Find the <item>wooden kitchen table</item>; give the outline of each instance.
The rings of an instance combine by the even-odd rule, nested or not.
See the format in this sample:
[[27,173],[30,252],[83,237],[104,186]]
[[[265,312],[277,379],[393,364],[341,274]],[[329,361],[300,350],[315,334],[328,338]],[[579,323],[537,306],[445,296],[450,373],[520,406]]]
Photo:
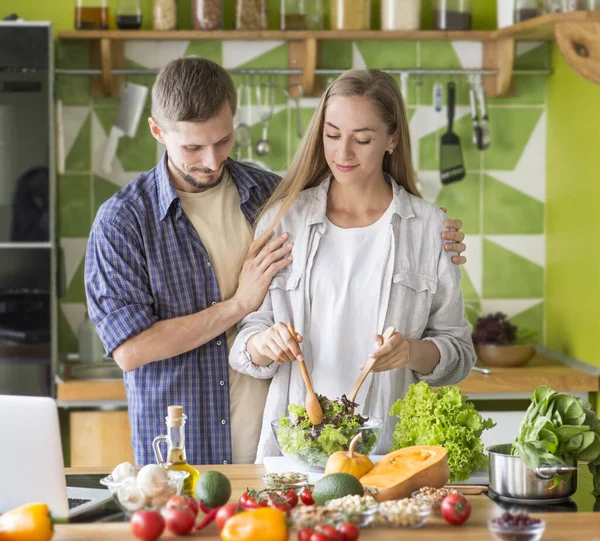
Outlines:
[[[487,528],[488,519],[501,515],[503,510],[483,494],[479,496],[468,496],[473,508],[469,521],[463,526],[449,526],[442,519],[431,517],[423,528],[411,530],[375,528],[361,530],[360,541],[389,541],[401,539],[436,541],[444,540],[481,541],[496,539]],[[600,513],[557,513],[534,514],[546,522],[546,529],[542,541],[583,540],[587,541],[600,540]],[[127,523],[95,523],[90,524],[56,524],[54,541],[135,541]],[[198,466],[199,471],[218,470],[228,476],[232,484],[232,501],[236,501],[247,488],[262,488],[261,474],[265,472],[263,466],[251,465],[234,465],[224,466]],[[214,541],[220,540],[217,526],[213,524],[204,530],[185,537],[185,539],[204,539]],[[66,474],[105,474],[105,469],[71,468],[66,470]],[[160,539],[173,539],[177,537],[165,532]],[[296,531],[292,530],[289,537],[291,541],[297,540]]]

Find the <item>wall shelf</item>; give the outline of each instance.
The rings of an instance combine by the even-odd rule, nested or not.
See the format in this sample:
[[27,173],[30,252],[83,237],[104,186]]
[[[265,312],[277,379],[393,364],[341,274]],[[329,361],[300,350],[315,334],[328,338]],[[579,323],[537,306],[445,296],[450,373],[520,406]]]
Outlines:
[[290,84],[300,82],[303,86],[305,95],[313,95],[317,90],[315,84],[319,42],[328,40],[425,41],[467,41],[482,42],[484,50],[484,69],[497,70],[497,74],[485,76],[485,86],[487,97],[497,97],[507,95],[511,85],[514,67],[514,45],[516,41],[556,41],[563,55],[570,66],[582,76],[600,85],[600,11],[582,11],[545,15],[501,29],[486,31],[381,31],[377,30],[361,31],[282,31],[278,30],[252,31],[229,30],[211,31],[180,30],[176,31],[125,31],[117,30],[95,31],[68,31],[59,33],[59,40],[91,40],[94,44],[94,63],[102,69],[100,93],[104,95],[118,95],[119,87],[117,77],[113,77],[112,70],[123,67],[123,57],[124,42],[130,40],[274,40],[290,42],[288,63],[290,68],[303,70],[303,74],[290,76]]

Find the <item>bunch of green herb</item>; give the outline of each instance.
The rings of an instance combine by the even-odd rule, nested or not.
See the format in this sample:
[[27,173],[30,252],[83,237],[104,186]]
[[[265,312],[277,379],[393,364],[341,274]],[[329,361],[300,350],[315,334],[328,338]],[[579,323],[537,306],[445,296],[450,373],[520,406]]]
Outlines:
[[[565,393],[557,392],[543,384],[534,391],[531,403],[521,424],[519,433],[512,446],[511,453],[520,457],[528,468],[534,469],[542,465],[560,465],[574,461],[585,461],[589,463],[589,468],[594,477],[594,496],[600,496],[600,423],[589,402]],[[558,477],[554,483],[560,482]]]
[[448,455],[448,462],[451,474],[450,481],[466,480],[473,471],[487,466],[487,457],[483,454],[484,448],[481,438],[482,432],[495,426],[491,419],[484,420],[474,406],[456,386],[440,387],[436,393],[424,382],[411,385],[405,397],[395,402],[391,408],[390,415],[395,415],[400,419],[395,428],[393,436],[393,450],[414,445],[434,445],[446,447]]
[[[344,397],[340,400],[330,400],[321,395],[317,395],[324,415],[322,422],[314,427],[308,417],[307,412],[303,405],[291,404],[288,407],[289,416],[283,415],[277,429],[277,440],[282,452],[312,466],[320,466],[324,467],[329,456],[338,451],[348,450],[350,442],[360,429],[364,428],[369,419],[353,412],[358,405],[350,402]],[[369,455],[375,446],[379,430],[371,429],[365,429],[355,449],[359,453]]]

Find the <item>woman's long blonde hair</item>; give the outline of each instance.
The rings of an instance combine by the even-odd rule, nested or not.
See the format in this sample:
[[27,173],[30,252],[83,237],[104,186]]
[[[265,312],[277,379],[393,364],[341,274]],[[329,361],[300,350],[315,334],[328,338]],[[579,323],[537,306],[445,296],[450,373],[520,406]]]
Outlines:
[[256,244],[261,247],[271,235],[274,229],[296,199],[301,191],[319,185],[326,177],[330,170],[325,158],[323,140],[325,111],[333,99],[339,96],[349,97],[358,96],[367,99],[376,109],[381,119],[387,124],[390,135],[397,131],[398,139],[397,147],[391,155],[385,152],[381,168],[409,192],[420,197],[419,192],[415,184],[415,175],[413,171],[409,128],[405,105],[397,84],[393,77],[379,70],[361,70],[355,69],[344,73],[330,85],[323,95],[302,142],[286,174],[262,210],[257,222],[281,200],[283,203],[272,223]]

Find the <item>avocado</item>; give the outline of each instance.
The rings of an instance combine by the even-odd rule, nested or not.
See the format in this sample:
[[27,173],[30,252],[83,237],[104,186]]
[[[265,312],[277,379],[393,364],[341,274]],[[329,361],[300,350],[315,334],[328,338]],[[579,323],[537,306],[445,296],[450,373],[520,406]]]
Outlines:
[[330,500],[340,498],[349,495],[358,495],[362,496],[364,493],[364,487],[356,477],[346,473],[336,473],[327,475],[320,480],[314,485],[314,489],[312,495],[316,504],[323,505]]
[[227,503],[231,496],[232,488],[229,479],[221,473],[216,471],[207,471],[202,474],[198,480],[195,490],[195,494],[196,498],[204,503],[208,508],[217,508]]

